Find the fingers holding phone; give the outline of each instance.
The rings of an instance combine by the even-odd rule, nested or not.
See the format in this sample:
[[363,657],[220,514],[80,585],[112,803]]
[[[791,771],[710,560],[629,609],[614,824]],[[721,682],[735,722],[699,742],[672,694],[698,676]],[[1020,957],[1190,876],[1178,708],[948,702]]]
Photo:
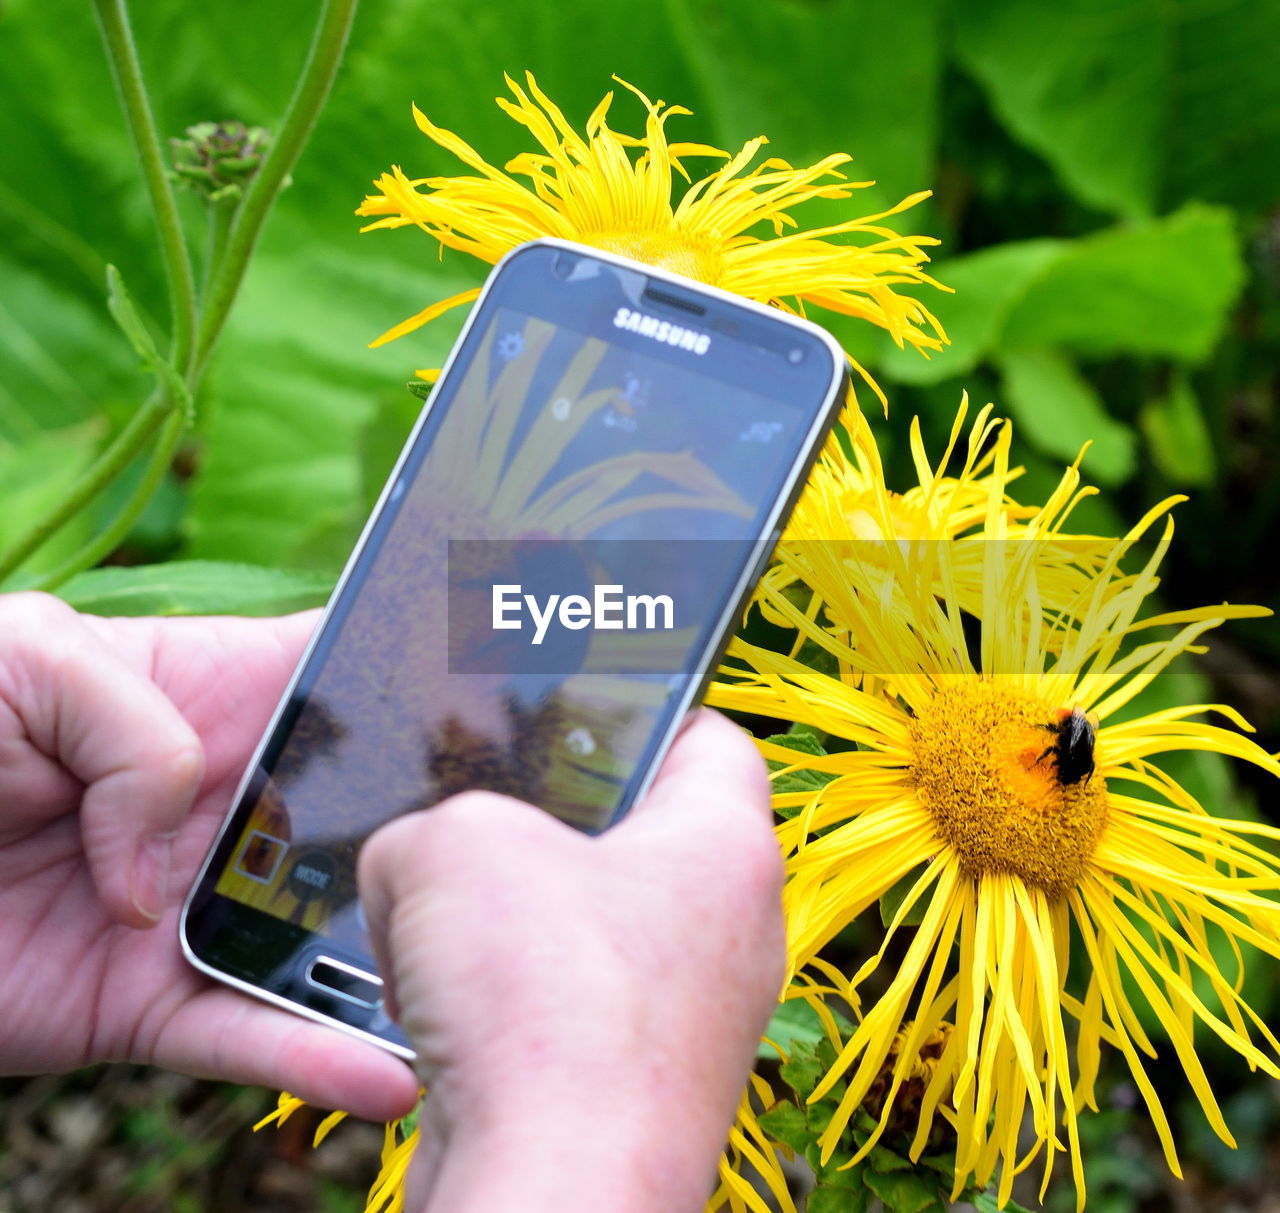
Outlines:
[[99,896],[115,920],[133,928],[155,925],[167,906],[171,847],[199,788],[204,764],[203,746],[195,731],[154,683],[117,656],[81,617],[59,600],[41,593],[9,594],[0,601],[0,624],[5,637],[0,666],[0,799],[6,810],[0,825],[0,843],[53,830],[55,821],[78,811],[81,844]]
[[[764,766],[743,731],[712,712],[702,712],[678,740],[651,793],[626,822],[601,837],[588,837],[523,803],[485,793],[470,793],[391,823],[372,836],[361,855],[360,880],[373,944],[393,1008],[415,1052],[428,1093],[424,1115],[437,1144],[423,1153],[410,1193],[431,1193],[431,1209],[449,1207],[477,1183],[484,1150],[503,1149],[504,1163],[495,1185],[521,1175],[519,1202],[550,1193],[562,1174],[581,1176],[583,1154],[606,1151],[623,1174],[630,1159],[654,1175],[649,1207],[678,1208],[708,1184],[781,980],[784,952],[780,902],[781,862],[770,824]],[[485,1190],[492,1208],[516,1194]],[[665,1129],[674,1114],[683,1126],[677,1140]]]
[[[560,241],[536,241],[513,252],[490,275],[242,784],[183,916],[184,950],[198,968],[245,991],[413,1056],[414,1047],[389,1014],[355,887],[359,852],[378,827],[466,792],[506,795],[542,808],[550,819],[512,829],[537,834],[528,857],[509,840],[487,837],[490,911],[524,912],[510,888],[556,900],[555,867],[622,822],[620,838],[587,851],[621,885],[653,887],[665,864],[675,880],[699,871],[705,899],[727,895],[716,852],[741,830],[757,841],[736,867],[777,879],[757,758],[728,725],[699,725],[675,741],[736,621],[845,391],[846,359],[832,338],[804,320],[651,267]],[[471,855],[459,842],[481,802],[462,799],[415,825],[470,871]],[[564,907],[565,949],[579,929],[575,902]],[[674,744],[673,764],[655,786],[656,771]],[[503,939],[474,942],[502,954]]]

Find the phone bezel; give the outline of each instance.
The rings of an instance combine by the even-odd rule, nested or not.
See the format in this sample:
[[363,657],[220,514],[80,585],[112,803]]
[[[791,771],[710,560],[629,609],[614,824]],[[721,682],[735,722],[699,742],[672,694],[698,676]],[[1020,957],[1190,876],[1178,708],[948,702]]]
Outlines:
[[545,237],[516,246],[495,263],[460,330],[431,393],[416,420],[339,577],[313,633],[253,753],[183,905],[178,924],[180,946],[187,961],[200,972],[252,996],[381,1047],[412,1061],[412,1050],[227,972],[197,955],[188,938],[188,918],[227,833],[237,821],[239,807],[346,586],[357,567],[438,399],[489,295],[511,261],[537,249],[558,250],[592,258],[647,279],[643,291],[656,283],[756,314],[775,324],[792,327],[818,342],[830,354],[832,371],[824,397],[800,446],[803,456],[793,461],[774,502],[750,542],[760,548],[756,559],[745,562],[710,635],[718,638],[701,653],[682,696],[675,706],[629,803],[640,800],[648,790],[673,742],[687,722],[691,709],[701,702],[708,680],[721,659],[732,634],[733,621],[740,615],[779,538],[782,522],[790,512],[844,400],[852,369],[842,348],[828,332],[804,318],[648,264],[566,240]]

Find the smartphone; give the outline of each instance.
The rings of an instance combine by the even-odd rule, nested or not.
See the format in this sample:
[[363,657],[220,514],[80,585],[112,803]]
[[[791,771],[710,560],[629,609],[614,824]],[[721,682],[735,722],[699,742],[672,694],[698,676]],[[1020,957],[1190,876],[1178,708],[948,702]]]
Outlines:
[[386,1013],[357,892],[355,863],[363,841],[387,820],[471,788],[519,796],[585,832],[605,830],[642,796],[690,708],[696,705],[844,396],[849,365],[833,338],[801,318],[642,264],[562,241],[539,240],[514,249],[492,272],[392,473],[251,764],[181,916],[181,947],[197,969],[244,991],[411,1056],[407,1040]]

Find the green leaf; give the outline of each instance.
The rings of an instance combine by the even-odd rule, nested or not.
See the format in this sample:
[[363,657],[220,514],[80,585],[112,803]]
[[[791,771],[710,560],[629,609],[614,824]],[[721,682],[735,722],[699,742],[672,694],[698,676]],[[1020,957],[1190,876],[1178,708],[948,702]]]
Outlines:
[[[281,207],[296,235],[322,236],[327,246],[359,240],[363,256],[416,266],[424,289],[421,301],[406,316],[444,293],[431,290],[437,246],[421,231],[379,232],[357,238],[351,212],[369,178],[395,163],[412,177],[472,171],[417,132],[409,109],[412,101],[437,124],[456,132],[496,166],[535,146],[528,132],[499,111],[492,98],[507,94],[502,75],[507,71],[523,85],[525,68],[534,72],[540,86],[578,127],[609,89],[616,93],[609,123],[628,134],[643,134],[645,113],[637,99],[611,79],[612,72],[654,97],[685,104],[699,116],[674,118],[668,128],[673,139],[708,141],[714,133],[680,41],[672,37],[671,19],[663,3],[634,8],[621,20],[610,10],[578,0],[558,5],[476,4],[471,0],[382,0],[357,20],[343,73]],[[461,255],[446,253],[445,274],[469,265],[477,283],[486,267]],[[373,321],[372,337],[403,316],[396,315]],[[423,47],[431,47],[434,70],[422,72]],[[410,369],[440,364],[416,359],[405,364]],[[706,171],[707,160],[690,160],[694,172]],[[378,314],[360,301],[360,314],[371,319]],[[314,205],[318,196],[332,203],[323,209]],[[334,182],[347,183],[345,196],[334,188]],[[415,337],[394,345],[414,347]]]
[[399,1137],[402,1142],[408,1139],[417,1127],[422,1111],[422,1105],[420,1101],[407,1115],[400,1120],[398,1128]]
[[832,1187],[821,1184],[807,1197],[806,1213],[868,1213],[873,1199],[873,1194],[864,1187]]
[[[863,1166],[852,1167],[848,1165],[854,1156],[852,1150],[837,1148],[826,1163],[815,1167],[815,1178],[817,1185],[825,1188],[844,1189],[859,1191],[865,1190]],[[826,1126],[815,1130],[820,1134]],[[811,1116],[810,1123],[814,1128]]]
[[869,1170],[863,1173],[866,1184],[882,1201],[886,1213],[946,1213],[947,1205],[937,1177],[916,1172],[906,1172],[896,1171],[886,1174]]
[[1203,361],[1218,340],[1245,278],[1234,218],[1226,209],[1192,203],[1174,214],[1154,222],[1117,227],[1076,242],[1069,251],[1043,269],[1011,311],[1001,341],[1006,350],[1032,350],[1061,345],[1089,357],[1123,354],[1165,355],[1183,363]]
[[815,1141],[806,1147],[804,1154],[805,1159],[812,1171],[816,1174],[821,1170],[821,1150]]
[[[773,1046],[777,1046],[790,1056],[797,1043],[816,1048],[819,1043],[828,1039],[826,1030],[813,1007],[803,999],[793,999],[783,1002],[775,1009],[764,1034],[767,1040],[762,1040],[759,1046],[757,1056],[765,1058],[779,1058],[779,1053]],[[848,1019],[833,1008],[828,1008],[842,1033],[853,1028]]]
[[360,435],[360,453],[361,495],[364,508],[371,510],[379,497],[410,432],[422,409],[421,401],[413,396],[396,393],[380,397],[377,410]]
[[1087,441],[1091,444],[1081,466],[1088,477],[1105,484],[1120,483],[1132,473],[1135,456],[1135,436],[1128,426],[1112,418],[1092,385],[1063,354],[1048,350],[1004,353],[999,362],[1003,377],[1003,399],[1016,423],[1019,436],[1046,453],[1067,462],[1074,461]]
[[[93,461],[106,426],[99,420],[37,435],[21,443],[9,443],[0,437],[0,551],[5,549],[36,520],[54,509]],[[23,580],[56,566],[87,542],[93,530],[93,519],[82,512],[38,550],[22,567]],[[9,589],[23,583],[16,579]]]
[[811,724],[803,722],[794,722],[788,729],[786,735],[792,737],[808,736],[820,745],[825,744],[828,734],[824,731]]
[[867,1156],[866,1165],[872,1170],[881,1174],[886,1174],[914,1169],[915,1164],[909,1159],[891,1149],[880,1142],[875,1145]]
[[1000,119],[1014,135],[1048,161],[1082,202],[1132,218],[1151,214],[1158,198],[1165,129],[1163,102],[1168,83],[1172,35],[1161,0],[1060,0],[1050,8],[1031,0],[968,0],[954,9],[958,52],[962,62],[986,90]]
[[1213,484],[1216,465],[1211,435],[1186,373],[1178,373],[1173,377],[1168,394],[1147,404],[1140,413],[1139,424],[1148,442],[1155,464],[1166,477],[1175,484],[1202,487]]
[[25,440],[48,430],[63,429],[100,414],[103,404],[118,396],[133,397],[146,385],[102,310],[100,297],[92,307],[72,292],[23,267],[0,252],[0,420],[0,439]]
[[788,1060],[780,1069],[779,1074],[782,1079],[796,1094],[801,1102],[806,1101],[826,1071],[826,1067],[818,1056],[816,1045],[800,1039],[794,1041]]
[[220,614],[253,615],[277,615],[323,604],[332,589],[332,578],[318,574],[226,562],[200,561],[178,561],[130,568],[109,567],[87,571],[71,579],[58,593],[71,605],[84,612],[112,616]]
[[1271,207],[1280,191],[1280,158],[1273,153],[1280,136],[1280,75],[1263,49],[1280,43],[1280,7],[1271,0],[1219,0],[1212,4],[1164,4],[1157,0],[1065,0],[1049,8],[1031,1],[969,0],[955,10],[959,58],[985,89],[999,117],[1013,135],[1045,158],[1075,195],[1088,204],[1131,217],[1196,198],[1227,202],[1257,211]]
[[[879,906],[882,924],[887,927],[893,920],[900,907],[923,871],[923,867],[918,867],[902,877],[881,896]],[[930,903],[930,894],[927,892],[919,897],[904,917],[901,926],[917,926],[922,923]]]
[[[834,1117],[837,1103],[843,1087],[838,1084],[822,1101],[807,1105],[807,1114],[810,1127],[816,1136],[826,1131]],[[844,1154],[832,1164],[838,1166],[840,1161],[850,1155]],[[823,1074],[830,1067],[822,1065]]]
[[[766,740],[776,745],[814,756],[825,756],[826,752],[816,731],[805,728],[797,729],[793,727],[785,733],[770,735]],[[776,761],[771,764],[772,769],[780,769],[786,764]]]
[[1196,204],[1161,220],[1112,228],[1075,241],[1035,240],[999,245],[941,263],[932,271],[956,293],[930,300],[953,344],[928,360],[887,345],[879,364],[890,379],[925,386],[968,374],[985,361],[1007,352],[1063,347],[1088,356],[1153,353],[1191,364],[1202,360],[1217,342],[1243,283],[1244,272],[1234,220],[1226,210]]
[[922,1154],[914,1165],[930,1169],[936,1173],[945,1176],[949,1188],[955,1177],[955,1153],[951,1152],[946,1154]]
[[942,262],[929,270],[938,280],[955,289],[955,294],[931,296],[929,305],[944,325],[952,344],[925,360],[916,351],[887,345],[879,365],[896,382],[925,385],[969,374],[997,348],[1007,317],[1038,276],[1074,246],[1068,241],[1045,239],[1007,243]]
[[[837,777],[832,773],[798,769],[771,781],[773,793],[813,792],[820,789]],[[772,735],[765,739],[769,742],[811,756],[825,756],[827,752],[819,740],[815,730],[793,731]],[[766,761],[770,771],[783,770],[788,764],[778,760],[770,759]],[[795,808],[778,809],[783,816],[794,816],[799,810]]]
[[[843,0],[817,5],[761,0],[751,4],[726,5],[720,0],[667,0],[673,47],[682,51],[709,101],[705,109],[716,130],[704,132],[704,142],[713,136],[732,152],[755,135],[768,134],[768,152],[795,164],[814,162],[833,152],[848,152],[855,158],[846,173],[853,180],[875,179],[874,187],[857,191],[851,199],[808,207],[799,213],[839,218],[870,213],[930,185],[938,122],[943,24],[940,0],[904,0],[889,7]],[[822,87],[797,87],[798,79],[821,80]],[[918,216],[906,220],[917,231]]]
[[148,370],[154,370],[162,360],[149,330],[141,318],[118,270],[114,265],[107,265],[106,270],[108,292],[107,301],[108,309],[122,331]]
[[[4,51],[0,61],[0,220],[4,223],[6,251],[41,273],[43,279],[60,291],[73,291],[82,303],[101,308],[101,287],[106,259],[132,265],[131,248],[154,249],[152,217],[140,196],[136,167],[93,13],[73,0],[10,0],[2,11]],[[153,263],[158,302],[164,298],[158,256],[141,259]]]
[[183,411],[188,424],[193,420],[194,408],[191,394],[185,381],[157,348],[150,332],[139,313],[117,268],[108,264],[106,271],[108,288],[107,305],[109,311],[138,355],[144,368],[166,383],[173,399]]
[[[834,153],[849,153],[852,162],[840,170],[850,182],[871,183],[843,199],[811,199],[794,210],[800,228],[818,227],[880,212],[934,185],[944,72],[945,6],[938,0],[902,0],[892,5],[867,4],[857,0],[827,0],[818,4],[779,0],[727,4],[722,0],[666,0],[667,43],[688,68],[704,99],[681,97],[698,115],[681,122],[688,135],[735,152],[748,140],[766,134],[769,141],[759,157],[777,156],[794,165],[810,165]],[[868,365],[877,360],[881,330],[860,319],[826,311],[816,315],[854,358]],[[901,231],[934,235],[938,225],[931,203],[925,202],[890,221]],[[931,308],[941,296],[931,288],[921,288]],[[706,170],[704,161],[690,161],[695,177]],[[913,348],[903,358],[928,365]],[[799,80],[821,81],[821,87],[796,87]]]
[[802,1153],[814,1139],[813,1133],[809,1130],[804,1113],[790,1102],[781,1101],[759,1116],[758,1121],[761,1128],[776,1140],[796,1151]]
[[[211,390],[204,453],[191,493],[190,556],[336,571],[349,553],[368,510],[363,481],[404,438],[403,414],[395,402],[413,403],[403,392],[404,374],[420,355],[426,365],[445,354],[462,317],[436,327],[420,340],[371,351],[365,344],[381,325],[422,307],[422,280],[410,272],[331,253],[299,279],[295,262],[281,256],[259,255],[228,330]],[[358,316],[349,309],[352,298],[361,301]]]
[[1271,210],[1280,194],[1280,157],[1274,153],[1280,142],[1280,80],[1270,48],[1280,45],[1280,6],[1272,0],[1220,0],[1212,5],[1168,5],[1166,15],[1180,22],[1177,32],[1177,69],[1171,77],[1166,122],[1166,145],[1177,149],[1166,157],[1165,201],[1174,205],[1189,197],[1230,203],[1254,211]]

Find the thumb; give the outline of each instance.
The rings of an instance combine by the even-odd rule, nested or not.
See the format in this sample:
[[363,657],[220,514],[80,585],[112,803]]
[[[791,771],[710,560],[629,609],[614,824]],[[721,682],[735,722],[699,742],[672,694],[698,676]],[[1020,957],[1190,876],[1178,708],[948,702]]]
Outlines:
[[361,847],[358,864],[358,884],[378,971],[384,981],[387,1012],[409,1030],[400,1013],[407,999],[397,996],[397,980],[413,978],[420,955],[419,942],[429,944],[432,930],[452,924],[452,935],[485,918],[495,883],[507,884],[535,857],[560,852],[567,842],[578,843],[582,836],[549,815],[511,797],[485,791],[469,791],[450,798],[433,807],[396,818],[381,826]]
[[633,811],[604,837],[614,839],[673,830],[711,833],[726,826],[736,831],[744,829],[758,834],[763,826],[771,833],[773,820],[767,769],[748,732],[712,709],[701,709],[692,714],[667,755],[649,792]]

